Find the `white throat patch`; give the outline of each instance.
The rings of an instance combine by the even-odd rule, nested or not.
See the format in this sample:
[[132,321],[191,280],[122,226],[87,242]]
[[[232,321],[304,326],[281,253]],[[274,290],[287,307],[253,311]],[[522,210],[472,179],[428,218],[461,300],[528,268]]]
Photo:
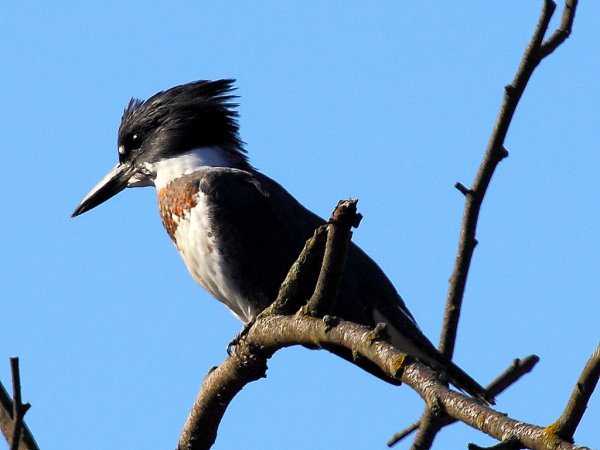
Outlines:
[[203,167],[230,167],[231,165],[224,154],[224,150],[220,147],[202,147],[194,149],[175,157],[164,159],[152,164],[146,164],[146,168],[150,173],[155,174],[154,180],[154,184],[157,190],[164,188],[172,181],[182,176],[194,172]]

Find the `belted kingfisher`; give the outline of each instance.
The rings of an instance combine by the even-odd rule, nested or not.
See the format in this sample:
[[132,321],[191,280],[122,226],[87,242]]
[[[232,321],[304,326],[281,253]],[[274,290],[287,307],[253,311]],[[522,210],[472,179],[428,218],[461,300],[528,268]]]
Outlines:
[[[124,111],[118,133],[118,162],[81,202],[73,213],[74,217],[94,208],[128,187],[155,186],[162,223],[178,250],[193,278],[244,322],[248,323],[275,300],[280,285],[308,239],[324,220],[304,207],[278,183],[259,172],[249,164],[243,142],[239,136],[233,80],[226,79],[214,81],[196,81],[160,92],[145,100],[131,99]],[[379,266],[356,245],[351,244],[334,314],[338,317],[372,327],[381,322],[385,323],[390,340],[400,351],[418,358],[447,377],[455,386],[475,397],[490,402],[494,401],[482,387],[460,368],[440,353],[421,331],[399,294]],[[332,352],[352,361],[351,353],[347,349],[329,348]],[[359,360],[361,367],[380,376],[376,367]]]

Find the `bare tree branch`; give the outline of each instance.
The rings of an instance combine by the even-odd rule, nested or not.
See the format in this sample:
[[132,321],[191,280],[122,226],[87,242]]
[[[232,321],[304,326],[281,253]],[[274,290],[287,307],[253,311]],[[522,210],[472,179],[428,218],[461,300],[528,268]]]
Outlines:
[[480,209],[485,195],[493,174],[499,162],[509,154],[504,147],[504,141],[510,124],[519,101],[533,72],[544,56],[539,55],[539,49],[556,5],[552,0],[545,0],[537,27],[522,58],[520,66],[512,83],[506,87],[503,102],[482,161],[471,188],[468,189],[458,182],[456,187],[465,195],[466,199],[461,228],[456,260],[450,280],[444,319],[439,347],[441,352],[449,357],[453,355],[459,319],[467,278],[474,249],[476,245],[476,231]]
[[[312,315],[328,312],[332,309],[343,272],[352,233],[350,229],[358,226],[362,217],[356,210],[357,200],[339,201],[327,225],[323,225],[317,228],[288,272],[281,286],[276,300],[253,321],[245,325],[240,333],[228,347],[228,353],[233,359],[228,359],[219,367],[212,370],[206,378],[184,426],[178,448],[183,449],[208,448],[214,443],[218,426],[228,404],[245,383],[265,376],[267,359],[272,356],[272,352],[265,354],[240,345],[258,320],[274,315],[289,314],[299,309],[307,297],[307,287],[316,286],[305,309]],[[231,371],[235,373],[236,377],[230,377]],[[235,352],[230,351],[235,345]],[[247,380],[240,385],[240,380]],[[230,397],[222,393],[230,393]]]
[[[531,355],[522,360],[517,358],[513,362],[508,368],[485,388],[492,396],[496,396],[503,392],[504,390],[517,381],[524,375],[532,370],[539,360],[539,356]],[[423,413],[423,417],[400,432],[394,434],[387,443],[388,447],[391,447],[418,429],[422,421],[429,419],[427,415],[428,409]],[[444,415],[441,421],[441,428],[456,422],[456,420],[446,415]],[[425,443],[425,438],[421,440]]]
[[473,444],[468,444],[468,450],[517,450],[522,448],[518,440],[509,437],[508,439],[490,447],[481,447],[477,445]]
[[320,273],[313,294],[309,300],[307,306],[308,313],[316,317],[321,317],[332,312],[343,274],[352,233],[350,228],[359,226],[362,216],[356,211],[357,200],[345,200],[339,202],[333,212],[329,221],[328,228],[327,244]]
[[536,355],[530,355],[523,359],[515,359],[510,367],[508,368],[487,386],[486,388],[491,395],[498,395],[518,380],[524,375],[531,371],[539,361],[539,357]]
[[[545,0],[538,23],[528,46],[525,51],[513,82],[505,88],[504,98],[482,161],[471,188],[467,188],[458,181],[455,186],[466,198],[456,259],[450,281],[439,345],[440,351],[449,358],[453,356],[462,304],[469,270],[475,248],[477,244],[476,231],[480,209],[493,174],[499,162],[509,155],[503,144],[517,106],[531,76],[541,60],[561,44],[570,34],[576,7],[576,1],[566,0],[561,26],[546,43],[543,42],[550,20],[557,5],[551,0]],[[413,445],[414,449],[429,449],[436,434],[443,426],[441,420],[435,420],[429,411],[425,411],[420,422],[419,432]]]
[[[227,407],[236,394],[248,383],[265,377],[267,368],[266,362],[268,357],[266,353],[254,353],[244,344],[248,341],[239,341],[234,351],[220,366],[212,368],[205,378],[182,431],[177,450],[190,450],[209,449],[216,440],[218,427]],[[250,334],[254,326],[249,330]]]
[[585,366],[573,390],[565,409],[560,417],[555,423],[548,427],[548,432],[552,433],[567,441],[573,441],[574,434],[584,414],[591,396],[598,382],[600,375],[600,343]]
[[421,421],[420,419],[408,426],[404,430],[397,432],[391,437],[387,443],[387,447],[391,447],[410,435],[419,428]]
[[432,447],[435,438],[441,429],[444,427],[443,418],[439,412],[435,412],[430,409],[427,404],[419,422],[420,424],[417,430],[417,434],[410,450],[426,450]]
[[13,429],[11,446],[11,450],[18,450],[20,441],[23,418],[25,413],[30,406],[29,404],[22,404],[20,375],[19,366],[19,361],[18,357],[11,357],[10,362],[12,375],[13,393],[13,406],[12,410],[13,424]]
[[24,422],[23,418],[26,412],[30,407],[29,403],[22,404],[21,393],[21,386],[19,366],[19,362],[17,356],[10,359],[12,375],[13,395],[12,400],[4,387],[0,382],[0,428],[5,438],[10,445],[11,450],[39,450],[39,449],[29,429]]
[[306,293],[315,285],[323,260],[328,232],[328,225],[322,225],[316,229],[312,237],[308,239],[301,253],[288,272],[284,281],[280,287],[276,301],[266,310],[268,314],[282,315],[294,313],[304,305],[310,293]]
[[566,0],[560,24],[558,28],[542,45],[540,49],[540,58],[544,58],[554,51],[559,46],[570,36],[577,6],[578,0]]
[[517,438],[523,447],[534,449],[574,450],[587,448],[572,444],[556,436],[551,437],[551,446],[546,429],[509,418],[504,414],[497,412],[469,397],[451,390],[439,380],[437,374],[426,366],[407,357],[385,341],[375,341],[370,338],[372,330],[364,326],[340,320],[333,326],[324,320],[301,314],[293,316],[261,316],[249,331],[247,337],[219,367],[211,370],[205,379],[197,400],[203,407],[193,409],[199,415],[189,419],[194,424],[187,424],[177,449],[194,450],[210,448],[214,439],[210,442],[205,436],[216,436],[216,428],[224,410],[233,397],[248,383],[265,376],[266,360],[278,349],[295,345],[314,347],[325,345],[343,346],[370,360],[391,377],[397,378],[417,391],[431,409],[444,411],[449,415],[501,441],[509,436]]
[[[344,269],[352,233],[350,228],[358,226],[362,218],[361,214],[357,212],[356,207],[358,200],[346,200],[338,202],[327,224],[319,226],[308,240],[300,254],[289,270],[280,287],[276,300],[258,315],[282,315],[294,313],[302,307],[305,312],[314,316],[321,317],[331,312],[334,306]],[[227,346],[228,355],[240,341],[244,339],[256,320],[252,320],[245,324],[240,332]],[[304,305],[308,297],[308,303]]]
[[[344,346],[361,358],[367,358],[392,378],[400,379],[415,389],[426,402],[427,408],[419,427],[419,435],[412,448],[428,449],[440,428],[454,420],[459,420],[492,436],[501,441],[496,448],[575,449],[573,444],[556,433],[556,429],[538,427],[514,420],[448,388],[430,369],[398,352],[386,342],[370,338],[374,334],[366,327],[343,321],[333,323],[303,314],[293,316],[278,316],[273,312],[286,309],[285,302],[279,299],[247,330],[247,336],[225,362],[208,374],[185,426],[178,449],[209,449],[216,437],[218,425],[229,402],[245,384],[265,376],[267,361],[277,349],[293,345],[303,345],[317,348],[326,345]],[[512,83],[506,87],[503,102],[482,161],[471,188],[466,188],[461,182],[456,184],[457,189],[466,197],[457,255],[450,282],[439,350],[451,359],[453,355],[461,306],[471,261],[476,243],[476,229],[481,206],[493,174],[499,162],[509,155],[503,144],[517,105],[531,76],[542,59],[556,49],[570,35],[577,2],[573,0],[567,0],[560,28],[544,43],[544,37],[556,6],[552,0],[545,0],[539,21]],[[336,237],[332,221],[328,227],[328,238],[317,286],[306,310],[321,315],[331,310],[336,295],[350,236],[350,226]],[[533,367],[538,357],[532,356],[523,362],[517,361],[510,370],[496,379],[490,387],[500,392]],[[292,292],[299,287],[291,279],[292,269],[288,275],[291,283],[279,292]],[[577,425],[576,413],[569,413],[569,420]],[[302,264],[298,263],[296,269],[302,271]],[[314,248],[323,248],[315,243]]]

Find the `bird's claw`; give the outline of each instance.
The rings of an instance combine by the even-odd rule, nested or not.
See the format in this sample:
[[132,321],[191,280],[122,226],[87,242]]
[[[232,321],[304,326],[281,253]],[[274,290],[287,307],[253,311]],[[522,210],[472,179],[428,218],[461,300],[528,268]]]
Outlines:
[[248,322],[244,324],[242,328],[235,338],[230,341],[227,346],[226,349],[228,355],[231,356],[236,346],[242,342],[246,337],[250,329],[255,323],[255,319],[253,319]]
[[373,342],[381,341],[386,340],[389,336],[386,329],[386,323],[381,322],[376,324],[376,325],[367,336],[368,341],[372,343]]
[[339,324],[339,320],[337,317],[328,315],[324,315],[326,316],[323,316],[323,320],[325,327],[325,331],[326,333],[330,331]]

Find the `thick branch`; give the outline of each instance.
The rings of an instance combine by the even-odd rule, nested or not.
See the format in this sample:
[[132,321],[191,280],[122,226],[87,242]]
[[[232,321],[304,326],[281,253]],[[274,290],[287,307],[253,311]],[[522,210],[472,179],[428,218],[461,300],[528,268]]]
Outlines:
[[177,450],[190,450],[209,449],[216,440],[218,427],[226,409],[235,396],[246,384],[266,376],[267,364],[267,354],[253,354],[245,343],[248,341],[241,341],[235,348],[234,352],[218,367],[213,367],[206,376],[182,431]]
[[[539,360],[539,356],[531,355],[523,359],[515,359],[512,364],[508,368],[485,388],[491,396],[497,396],[527,373],[530,372]],[[427,408],[421,419],[406,428],[400,432],[394,434],[387,444],[389,448],[411,434],[419,428],[421,423],[429,419],[430,414]],[[455,423],[456,419],[444,415],[440,422],[435,421],[434,426],[429,430],[440,429],[448,425]],[[415,439],[415,445],[426,444],[429,440],[425,434],[423,437]],[[431,433],[427,430],[422,433]],[[432,438],[430,442],[434,442]]]
[[264,376],[266,369],[265,361],[278,349],[294,345],[317,347],[324,345],[344,346],[359,355],[370,360],[391,377],[396,377],[416,390],[432,409],[441,409],[451,416],[499,440],[509,435],[517,437],[522,446],[535,449],[573,450],[578,447],[555,436],[550,441],[544,428],[514,420],[483,405],[471,398],[453,391],[443,384],[432,370],[418,362],[409,362],[405,356],[385,341],[374,341],[369,338],[371,331],[368,327],[341,320],[334,326],[323,320],[305,315],[290,316],[268,316],[258,319],[234,354],[228,358],[218,367],[210,371],[205,380],[196,402],[203,407],[193,409],[199,413],[188,419],[178,449],[193,450],[209,448],[213,441],[203,438],[216,435],[216,428],[224,410],[233,397],[248,383]]
[[468,444],[468,450],[518,450],[522,448],[518,440],[511,437],[495,445],[488,447],[481,447],[477,445],[473,444]]

